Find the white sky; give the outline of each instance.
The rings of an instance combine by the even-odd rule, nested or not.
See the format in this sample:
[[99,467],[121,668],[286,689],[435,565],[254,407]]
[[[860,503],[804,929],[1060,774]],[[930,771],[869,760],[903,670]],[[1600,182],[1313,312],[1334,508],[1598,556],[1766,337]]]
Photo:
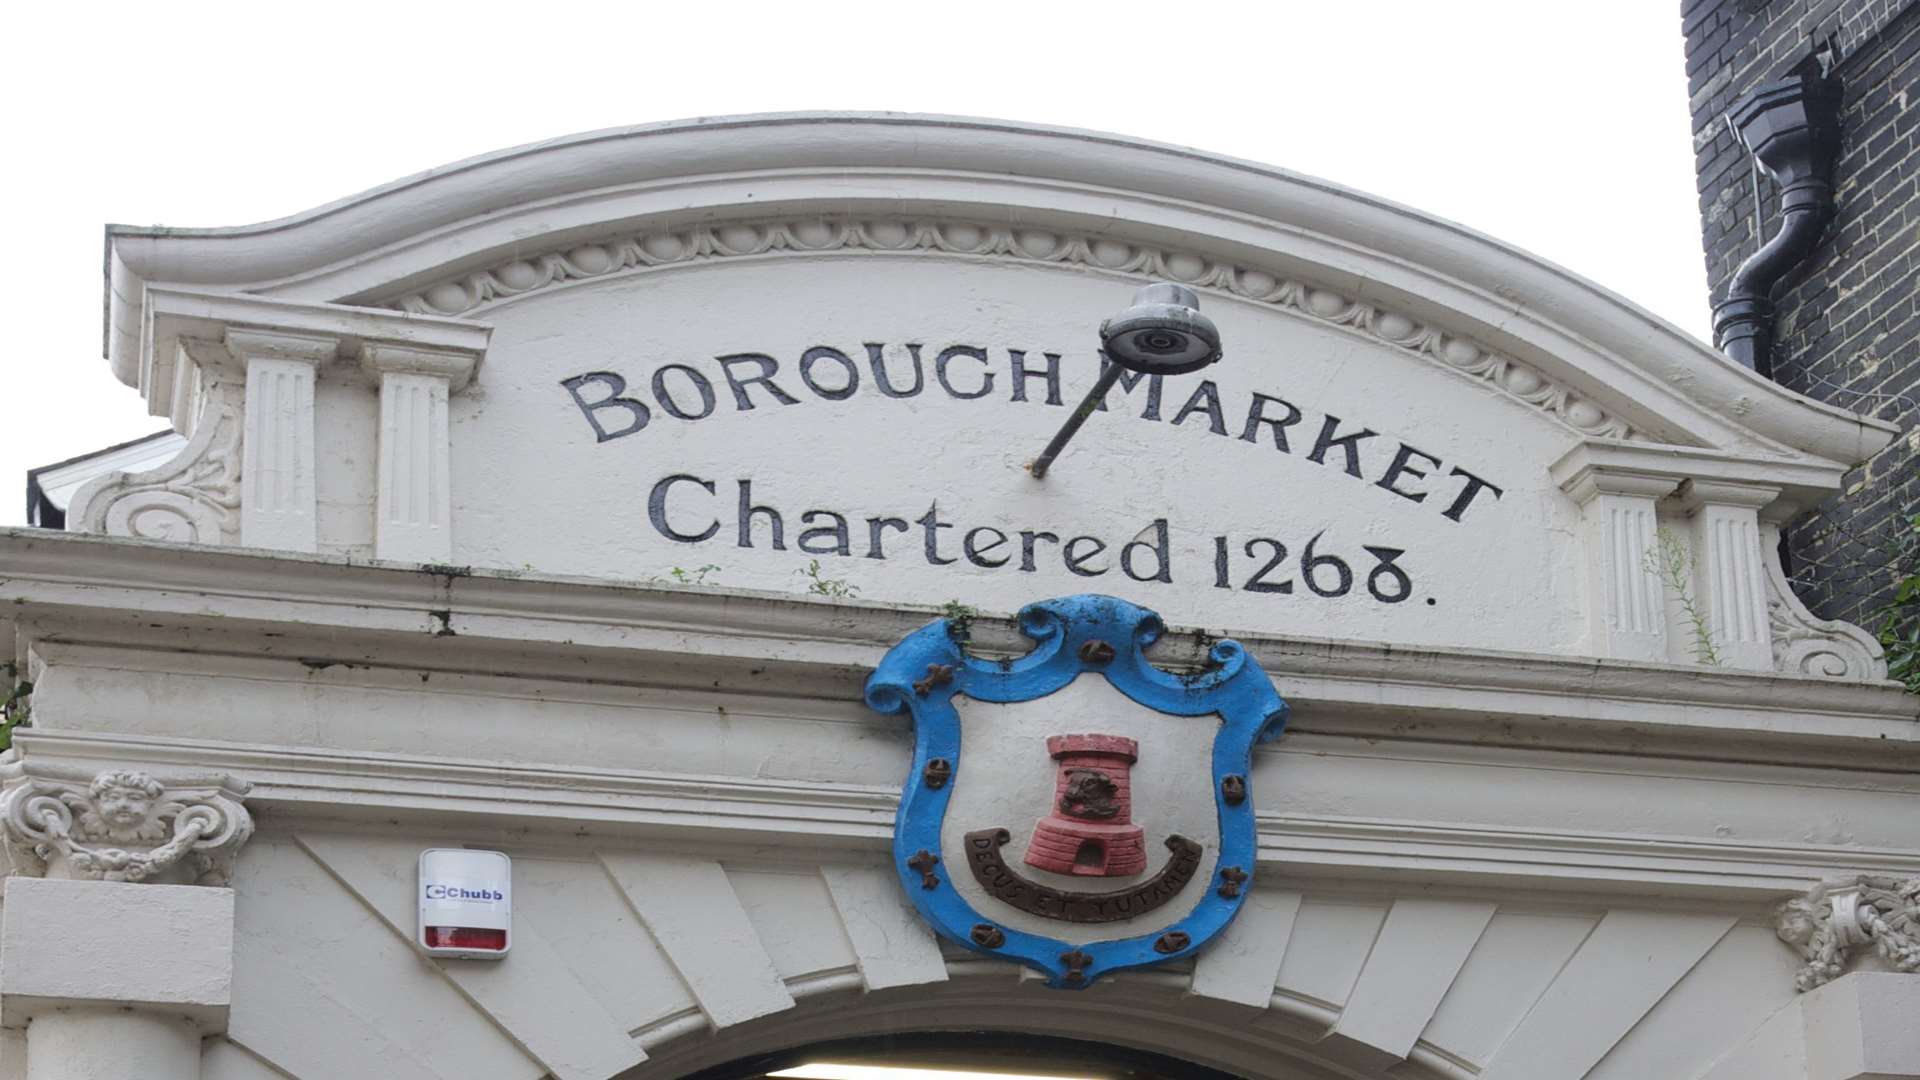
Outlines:
[[1673,0],[1571,5],[1527,0],[1390,0],[1133,3],[996,2],[880,3],[358,3],[330,0],[303,4],[32,4],[12,11],[0,92],[7,104],[6,223],[17,239],[0,281],[12,334],[0,371],[0,526],[22,522],[25,470],[162,428],[100,358],[103,224],[237,225],[283,216],[458,158],[571,132],[701,115],[825,108],[966,114],[1108,130],[1276,164],[1408,204],[1530,250],[1613,289],[1700,337],[1709,335],[1679,21]]

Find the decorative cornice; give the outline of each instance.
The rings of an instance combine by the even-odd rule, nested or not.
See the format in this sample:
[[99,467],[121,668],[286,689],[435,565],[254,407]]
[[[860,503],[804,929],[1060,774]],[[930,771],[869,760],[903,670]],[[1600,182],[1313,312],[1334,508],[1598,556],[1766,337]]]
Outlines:
[[1920,876],[1901,878],[1865,874],[1816,883],[1804,896],[1785,901],[1774,913],[1777,936],[1800,951],[1807,962],[1795,975],[1795,986],[1804,993],[1845,974],[1851,961],[1871,947],[1895,972],[1920,972]]
[[[599,684],[734,690],[854,702],[862,680],[892,641],[938,615],[938,609],[730,590],[660,587],[481,568],[368,566],[336,555],[293,558],[261,552],[172,545],[40,530],[0,530],[0,554],[13,604],[0,605],[0,634],[11,624],[45,656],[80,638],[100,647],[178,650],[183,634],[209,635],[205,663],[344,663],[434,671],[497,659],[500,669],[593,670]],[[1302,708],[1293,733],[1538,747],[1544,738],[1558,749],[1920,772],[1920,704],[1892,683],[1854,684],[1797,676],[1450,647],[1417,647],[1254,633],[1223,626],[1206,633],[1176,627],[1157,645],[1156,662],[1175,668],[1200,666],[1212,637],[1232,631],[1268,670],[1286,672],[1289,699]],[[1006,614],[982,613],[974,622],[974,648],[986,655],[1014,655],[1020,644]],[[634,665],[634,658],[671,656],[665,664]],[[244,611],[251,622],[240,624],[217,610]]]
[[252,820],[242,803],[248,787],[228,776],[170,776],[164,781],[138,769],[112,768],[92,773],[58,766],[33,767],[16,762],[0,768],[0,832],[11,855],[12,873],[119,882],[165,881],[173,883],[227,885],[234,857],[252,833]]
[[1202,249],[1229,262],[1252,259],[1448,325],[1589,393],[1619,418],[1668,440],[1726,446],[1770,443],[1834,461],[1863,461],[1899,435],[1897,427],[1812,401],[1724,361],[1711,348],[1589,281],[1455,224],[1283,169],[1112,135],[977,119],[880,113],[809,113],[768,116],[718,117],[585,133],[501,151],[437,169],[289,218],[238,229],[111,228],[108,237],[108,345],[116,375],[131,385],[140,379],[142,304],[152,286],[218,287],[319,301],[382,302],[422,289],[450,275],[661,223],[779,216],[970,216],[1005,224],[1073,232],[1125,231],[1142,240]]
[[805,218],[696,225],[579,243],[449,278],[387,302],[387,306],[414,314],[468,317],[496,303],[556,285],[734,258],[859,253],[879,255],[929,253],[1016,262],[1064,265],[1181,283],[1265,305],[1317,322],[1343,327],[1478,379],[1585,435],[1622,439],[1639,438],[1628,424],[1527,364],[1410,316],[1263,269],[1239,265],[1200,254],[1099,235],[997,225],[962,220]]

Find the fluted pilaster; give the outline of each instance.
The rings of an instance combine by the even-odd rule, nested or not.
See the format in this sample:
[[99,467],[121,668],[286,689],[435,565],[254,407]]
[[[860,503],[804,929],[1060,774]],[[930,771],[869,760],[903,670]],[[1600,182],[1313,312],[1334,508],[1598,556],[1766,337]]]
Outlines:
[[1760,671],[1772,670],[1774,665],[1758,511],[1778,498],[1778,488],[1690,479],[1681,491],[1681,500],[1690,515],[1690,529],[1695,560],[1693,579],[1697,606],[1705,618],[1723,666]]
[[240,538],[243,546],[312,553],[318,548],[314,422],[314,385],[317,366],[335,356],[336,344],[332,337],[236,329],[225,336],[229,351],[244,364],[246,379]]
[[1677,486],[1672,478],[1590,470],[1568,486],[1568,492],[1581,504],[1589,553],[1589,622],[1594,650],[1601,655],[1625,659],[1663,661],[1670,659],[1666,628],[1666,603],[1661,578],[1649,568],[1649,555],[1659,544],[1657,502]]
[[380,413],[376,548],[378,558],[420,562],[444,562],[451,559],[449,397],[468,383],[479,358],[474,354],[442,352],[388,344],[367,344],[360,355],[364,368],[380,380]]

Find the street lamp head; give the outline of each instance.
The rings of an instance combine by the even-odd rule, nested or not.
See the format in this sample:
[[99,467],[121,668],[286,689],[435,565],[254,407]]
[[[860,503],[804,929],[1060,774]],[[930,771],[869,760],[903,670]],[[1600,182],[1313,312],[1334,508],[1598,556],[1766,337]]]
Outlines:
[[1187,374],[1216,362],[1221,356],[1220,334],[1213,322],[1198,312],[1198,297],[1189,287],[1159,281],[1136,290],[1130,306],[1100,325],[1101,354],[1107,360],[1093,386],[1036,459],[1027,466],[1034,479],[1044,479],[1056,457],[1126,371],[1156,376]]
[[1102,323],[1100,330],[1103,351],[1117,366],[1143,374],[1176,375],[1196,371],[1221,359],[1221,336],[1212,321],[1198,312],[1199,299],[1192,290],[1174,283],[1157,282],[1137,290],[1129,307]]

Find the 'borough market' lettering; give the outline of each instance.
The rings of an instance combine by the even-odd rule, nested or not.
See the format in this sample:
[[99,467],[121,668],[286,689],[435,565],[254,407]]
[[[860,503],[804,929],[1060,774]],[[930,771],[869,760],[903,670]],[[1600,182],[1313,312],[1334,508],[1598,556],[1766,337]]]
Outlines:
[[[641,383],[614,371],[594,370],[560,380],[601,444],[644,431],[659,413],[686,423],[709,419],[729,401],[734,412],[801,405],[805,397],[837,402],[861,393],[899,399],[938,392],[959,400],[999,399],[1064,407],[1061,354],[1006,348],[1004,361],[996,361],[986,348],[952,344],[927,357],[923,344],[889,345],[866,343],[863,363],[848,352],[825,344],[810,347],[785,371],[779,358],[761,352],[718,355],[718,378],[685,362],[660,365]],[[1107,398],[1116,406],[1138,407],[1139,420],[1204,426],[1209,432],[1325,466],[1414,503],[1430,503],[1447,519],[1459,523],[1472,508],[1500,499],[1504,489],[1466,468],[1333,414],[1314,414],[1281,397],[1260,392],[1224,395],[1213,379],[1196,380],[1191,389],[1175,384],[1186,396],[1170,414],[1162,376],[1124,372]]]

